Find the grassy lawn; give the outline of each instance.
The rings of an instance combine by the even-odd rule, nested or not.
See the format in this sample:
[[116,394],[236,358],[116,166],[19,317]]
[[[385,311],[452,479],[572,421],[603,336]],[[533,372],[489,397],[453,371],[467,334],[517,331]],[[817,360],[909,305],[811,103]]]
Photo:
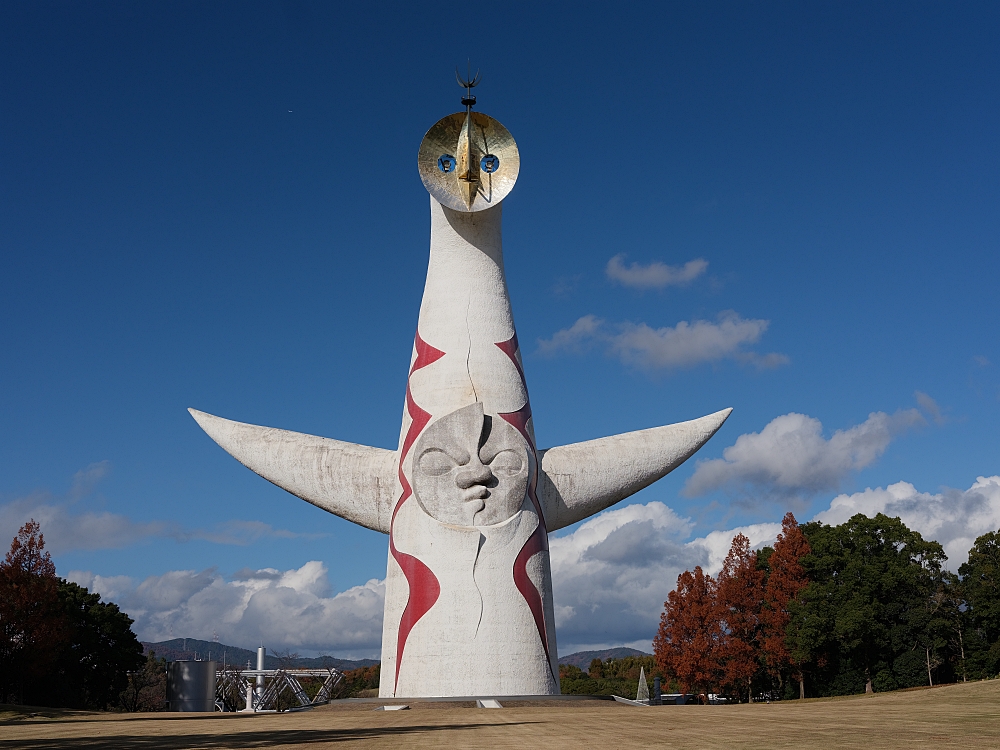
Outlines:
[[411,711],[375,712],[373,704],[335,704],[303,713],[253,716],[210,714],[103,714],[0,706],[0,749],[153,748],[268,748],[383,747],[390,743],[401,747],[500,748],[640,748],[864,748],[1000,748],[1000,680],[864,696],[732,706],[671,706],[643,708],[600,702],[484,710],[444,703],[410,702]]

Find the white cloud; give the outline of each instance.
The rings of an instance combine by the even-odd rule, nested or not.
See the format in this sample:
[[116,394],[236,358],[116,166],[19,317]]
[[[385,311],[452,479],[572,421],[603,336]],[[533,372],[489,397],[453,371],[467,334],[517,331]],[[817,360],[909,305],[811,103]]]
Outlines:
[[587,315],[580,318],[569,328],[558,331],[548,340],[539,340],[539,351],[546,354],[554,353],[563,350],[572,351],[592,342],[596,338],[600,337],[604,321],[593,315]]
[[923,412],[930,416],[936,425],[941,425],[947,422],[948,420],[935,400],[927,394],[917,390],[914,395],[918,405]]
[[[375,579],[337,594],[331,594],[325,565],[315,560],[293,570],[242,570],[227,578],[214,569],[202,571],[172,571],[137,582],[126,576],[104,577],[84,571],[72,571],[68,577],[118,603],[136,622],[134,627],[141,639],[155,641],[181,636],[206,638],[217,632],[221,641],[244,646],[262,641],[274,650],[289,649],[303,654],[332,653],[344,657],[378,657],[385,583]],[[693,523],[659,501],[613,509],[594,516],[566,535],[549,539],[560,653],[622,645],[648,650],[665,600],[681,572],[700,564],[708,573],[718,574],[736,532],[746,534],[754,548],[773,543],[781,524],[762,523],[712,532],[690,540]],[[944,544],[952,570],[959,566],[977,536],[1000,527],[1000,476],[982,477],[967,491],[947,490],[937,494],[920,493],[909,482],[838,497],[814,519],[831,524],[841,523],[856,513],[898,515],[911,528]]]
[[[263,643],[273,650],[292,650],[302,654],[331,653],[346,658],[379,657],[385,582],[377,579],[332,595],[325,565],[315,560],[295,570],[245,569],[226,577],[214,568],[202,571],[176,570],[137,581],[127,576],[100,576],[88,571],[71,571],[67,577],[118,604],[135,622],[133,628],[141,640],[158,641],[178,637],[211,638],[213,633],[223,642],[239,645]],[[662,606],[679,573],[700,564],[709,573],[717,573],[737,531],[747,534],[756,548],[773,540],[781,525],[762,524],[714,533],[689,541],[693,524],[659,501],[608,510],[588,520],[568,535],[549,539],[560,652],[626,644],[649,651]]]
[[633,263],[627,267],[623,264],[624,254],[619,254],[609,260],[606,269],[607,276],[623,285],[639,289],[661,289],[671,286],[679,286],[688,284],[706,271],[709,263],[703,259],[690,260],[682,266],[672,266],[656,261],[644,265]]
[[[745,533],[754,549],[773,543],[782,526],[778,523],[763,523],[712,532],[688,541],[693,524],[659,501],[641,505],[632,505],[606,511],[588,520],[570,534],[549,540],[560,653],[625,645],[649,651],[666,596],[675,587],[678,574],[700,564],[707,573],[718,574],[736,533]],[[814,520],[837,525],[859,512],[872,517],[879,512],[900,517],[907,526],[944,545],[951,570],[957,570],[977,536],[1000,528],[1000,476],[981,477],[967,490],[946,490],[938,494],[920,493],[909,483],[901,482],[888,487],[837,497]]]
[[84,510],[74,513],[77,501],[58,501],[45,494],[36,494],[0,505],[0,540],[12,539],[23,524],[32,518],[39,523],[47,550],[55,556],[69,551],[124,548],[151,537],[171,538],[181,542],[200,540],[229,545],[247,545],[265,537],[288,538],[317,538],[323,534],[307,534],[278,529],[260,521],[235,519],[221,523],[210,529],[184,529],[175,523],[162,521],[136,522],[124,515],[103,511]]
[[133,587],[133,579],[128,576],[106,576],[96,575],[89,571],[72,570],[64,577],[68,580],[86,588],[92,592],[98,593],[107,601],[117,602],[119,598]]
[[1000,476],[981,477],[967,490],[948,489],[936,494],[920,492],[909,482],[899,482],[884,488],[869,489],[849,495],[843,493],[832,500],[829,509],[818,514],[815,519],[831,525],[840,524],[859,512],[871,518],[879,512],[891,517],[898,517],[910,528],[920,533],[925,539],[938,541],[942,544],[949,559],[948,567],[955,571],[967,558],[968,552],[978,536],[1000,529]]
[[169,534],[174,527],[162,522],[137,523],[122,515],[104,511],[85,510],[81,512],[73,512],[72,508],[93,492],[100,481],[111,473],[111,462],[106,460],[91,464],[73,475],[71,488],[65,497],[57,498],[46,492],[38,492],[0,504],[0,545],[14,537],[22,525],[31,519],[39,522],[47,550],[53,555],[77,549],[87,550],[125,547],[146,537]]
[[705,572],[715,575],[721,570],[725,559],[730,550],[733,539],[736,535],[741,533],[748,538],[751,548],[757,549],[774,543],[781,528],[781,523],[760,523],[731,529],[712,531],[704,537],[695,540],[691,543],[703,547],[708,553],[708,563],[702,566]]
[[202,540],[220,544],[246,546],[262,538],[281,538],[285,539],[300,538],[319,538],[328,535],[321,533],[307,533],[295,532],[285,529],[277,529],[270,525],[260,521],[234,519],[217,524],[213,529],[200,529],[185,531],[177,534],[178,539],[185,541],[192,539]]
[[[707,573],[718,574],[736,533],[745,533],[754,549],[773,543],[782,526],[778,523],[763,523],[712,532],[688,542],[694,524],[659,501],[641,505],[632,505],[606,511],[586,521],[570,534],[549,540],[560,653],[622,645],[649,650],[667,594],[675,587],[678,574],[700,564]],[[873,516],[879,512],[900,517],[907,526],[942,544],[949,557],[949,568],[957,570],[977,536],[1000,528],[1000,476],[981,477],[967,491],[948,490],[935,494],[917,492],[911,484],[902,482],[887,487],[833,498],[829,509],[817,515],[815,520],[838,525],[857,513]]]
[[96,576],[87,571],[72,571],[68,578],[114,601],[136,621],[132,628],[141,640],[159,641],[181,636],[210,639],[215,632],[222,642],[241,645],[263,642],[272,650],[292,650],[302,654],[331,653],[347,658],[377,657],[380,649],[385,582],[375,579],[336,594],[331,593],[325,564],[311,560],[300,568],[284,571],[269,569],[240,571],[228,580],[214,569],[202,571],[173,571],[146,579],[137,585],[132,579],[122,576],[112,578]]
[[650,370],[669,370],[729,359],[752,365],[760,369],[769,369],[788,363],[788,357],[779,353],[760,354],[746,349],[749,345],[757,343],[770,324],[765,320],[744,319],[732,311],[725,311],[719,315],[716,322],[701,320],[691,322],[681,321],[675,326],[655,329],[644,323],[625,323],[612,327],[603,320],[592,315],[581,317],[569,328],[558,331],[549,339],[539,340],[539,352],[551,354],[561,351],[578,351],[594,343],[603,344],[608,352],[627,364]]
[[0,505],[0,540],[12,539],[23,524],[32,518],[39,523],[44,537],[46,548],[51,554],[59,554],[74,550],[87,550],[125,547],[150,536],[165,536],[175,532],[173,525],[162,522],[137,523],[122,515],[105,511],[73,513],[68,502],[53,502],[51,497],[43,495],[33,495]]
[[893,438],[905,430],[926,422],[916,409],[908,409],[889,415],[882,412],[871,413],[865,422],[834,433],[829,439],[823,438],[821,421],[803,414],[791,413],[775,418],[759,432],[741,435],[732,446],[725,448],[722,458],[699,462],[695,472],[684,485],[683,494],[690,497],[699,496],[721,488],[747,489],[765,496],[788,497],[798,495],[809,495],[828,490],[835,490],[849,473],[868,466],[881,456]]
[[787,363],[787,356],[776,354],[762,356],[742,350],[744,346],[756,343],[768,327],[770,321],[744,319],[731,310],[719,315],[717,322],[699,320],[689,323],[681,320],[676,326],[654,329],[644,323],[623,325],[619,333],[611,339],[611,349],[626,363],[646,369],[673,369],[731,358],[766,367]]
[[715,531],[705,537],[686,542],[694,525],[659,501],[643,505],[631,505],[601,513],[582,524],[569,535],[549,539],[559,647],[561,653],[626,644],[649,651],[666,595],[674,588],[678,574],[699,564],[710,574],[718,571],[736,533],[746,533],[754,547],[758,547],[773,541],[781,524],[763,524],[727,531]]
[[101,480],[111,472],[111,462],[107,460],[91,464],[87,467],[79,471],[74,475],[72,488],[70,494],[74,499],[90,494]]

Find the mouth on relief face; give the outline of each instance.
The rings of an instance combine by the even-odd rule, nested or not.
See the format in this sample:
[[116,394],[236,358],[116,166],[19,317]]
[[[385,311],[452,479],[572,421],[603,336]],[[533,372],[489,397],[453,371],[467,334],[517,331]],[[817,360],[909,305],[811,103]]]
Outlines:
[[469,502],[482,501],[489,497],[491,493],[488,488],[482,485],[474,485],[463,492],[463,501],[467,503]]

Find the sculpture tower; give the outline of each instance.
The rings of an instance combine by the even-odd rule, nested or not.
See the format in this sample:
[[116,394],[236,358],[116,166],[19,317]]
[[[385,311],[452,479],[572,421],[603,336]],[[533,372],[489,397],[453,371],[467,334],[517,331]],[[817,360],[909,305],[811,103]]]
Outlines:
[[514,186],[521,163],[511,133],[494,119],[474,111],[476,78],[463,81],[465,111],[444,117],[427,132],[418,151],[418,170],[431,198],[430,257],[405,392],[402,426],[397,450],[391,451],[230,421],[191,409],[196,421],[226,451],[266,479],[321,508],[389,536],[380,695],[390,697],[550,695],[560,692],[547,534],[601,511],[665,475],[699,449],[728,417],[729,409],[692,421],[544,450],[536,448],[532,412],[504,273],[501,234],[502,201]]

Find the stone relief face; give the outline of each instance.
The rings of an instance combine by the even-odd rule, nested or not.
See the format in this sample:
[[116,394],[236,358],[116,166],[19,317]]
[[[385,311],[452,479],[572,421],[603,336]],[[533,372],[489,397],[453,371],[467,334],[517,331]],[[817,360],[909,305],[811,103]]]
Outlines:
[[523,439],[516,429],[501,418],[484,415],[482,404],[476,403],[446,415],[426,429],[415,445],[412,477],[415,496],[426,512],[441,523],[465,526],[485,526],[500,523],[512,517],[521,507],[526,495],[529,467],[527,448]]

